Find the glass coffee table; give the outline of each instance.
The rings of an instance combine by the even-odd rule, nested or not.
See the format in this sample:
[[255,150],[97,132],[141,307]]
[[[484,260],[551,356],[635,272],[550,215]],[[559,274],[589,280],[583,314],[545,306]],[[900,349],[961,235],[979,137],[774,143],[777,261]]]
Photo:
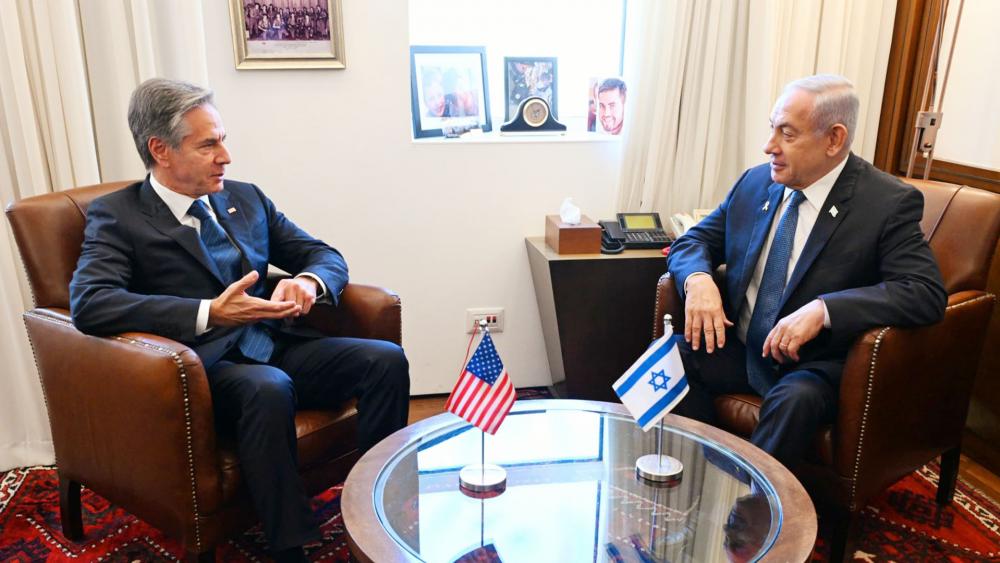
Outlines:
[[662,451],[684,463],[680,480],[668,486],[655,486],[636,478],[635,461],[641,455],[656,452],[656,430],[644,434],[621,405],[590,401],[536,400],[518,401],[496,435],[485,437],[485,460],[507,469],[507,489],[496,496],[468,494],[460,490],[458,473],[464,465],[480,462],[482,432],[448,412],[409,426],[382,441],[358,461],[344,484],[342,511],[351,551],[360,561],[405,561],[602,562],[808,560],[818,531],[815,512],[808,495],[791,473],[767,454],[738,437],[689,419],[667,415]]

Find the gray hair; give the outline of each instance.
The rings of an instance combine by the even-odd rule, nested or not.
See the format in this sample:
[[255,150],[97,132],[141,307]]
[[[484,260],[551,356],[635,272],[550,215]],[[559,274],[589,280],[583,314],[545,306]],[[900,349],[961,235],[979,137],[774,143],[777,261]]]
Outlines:
[[156,162],[148,147],[149,138],[158,138],[174,149],[179,148],[184,136],[189,133],[182,117],[190,110],[203,105],[214,105],[213,91],[187,82],[158,78],[154,78],[141,83],[131,95],[128,110],[128,124],[139,154],[147,170],[151,170]]
[[785,86],[783,93],[787,93],[793,90],[802,90],[814,94],[814,104],[811,116],[811,120],[817,133],[825,133],[838,123],[844,125],[847,131],[846,147],[850,147],[856,131],[860,103],[853,83],[843,76],[831,74],[819,74],[792,81]]

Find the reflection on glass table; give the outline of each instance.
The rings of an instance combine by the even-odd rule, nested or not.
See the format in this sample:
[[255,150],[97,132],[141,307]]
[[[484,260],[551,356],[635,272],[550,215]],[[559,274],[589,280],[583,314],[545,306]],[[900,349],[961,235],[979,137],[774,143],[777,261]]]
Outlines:
[[635,478],[635,458],[655,450],[655,432],[643,433],[627,414],[563,407],[562,401],[521,402],[495,436],[485,436],[485,461],[505,467],[508,475],[506,491],[492,499],[468,498],[458,487],[458,471],[466,464],[480,462],[482,433],[456,417],[440,414],[445,423],[413,440],[391,456],[374,481],[374,510],[387,535],[413,559],[428,561],[611,561],[748,561],[767,551],[777,536],[782,519],[782,507],[771,483],[751,464],[726,447],[674,426],[664,434],[663,452],[680,460],[685,467],[679,484],[666,488],[644,484]]

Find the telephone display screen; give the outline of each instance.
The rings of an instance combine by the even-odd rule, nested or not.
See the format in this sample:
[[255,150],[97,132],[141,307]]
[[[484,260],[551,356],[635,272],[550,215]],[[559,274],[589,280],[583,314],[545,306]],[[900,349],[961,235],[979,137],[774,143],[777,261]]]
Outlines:
[[657,225],[653,215],[651,214],[644,214],[640,215],[624,215],[623,217],[626,229],[633,230],[649,230],[656,229]]

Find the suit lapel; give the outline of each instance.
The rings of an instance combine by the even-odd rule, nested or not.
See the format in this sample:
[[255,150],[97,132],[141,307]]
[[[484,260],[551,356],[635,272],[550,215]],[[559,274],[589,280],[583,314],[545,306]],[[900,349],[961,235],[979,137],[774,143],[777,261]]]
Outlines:
[[190,227],[180,224],[167,206],[152,188],[147,177],[140,190],[141,211],[146,217],[148,222],[157,230],[173,239],[216,277],[221,284],[225,285],[222,277],[215,263],[207,254],[196,230]]
[[[859,169],[855,156],[851,154],[848,162],[838,178],[822,206],[812,230],[805,244],[790,278],[784,290],[779,308],[783,307],[802,279],[823,249],[832,235],[847,215],[850,209],[850,201],[854,191]],[[837,213],[830,213],[835,205]]]
[[242,255],[241,266],[242,275],[246,275],[252,267],[249,261],[248,242],[250,240],[249,229],[244,212],[232,202],[230,195],[227,191],[223,190],[208,196],[220,224],[236,244]]
[[768,189],[768,196],[766,200],[759,201],[753,211],[755,220],[751,235],[745,252],[739,279],[735,301],[740,307],[734,310],[738,312],[743,305],[747,288],[751,277],[761,254],[763,245],[773,220],[782,202],[785,186],[773,182]]

